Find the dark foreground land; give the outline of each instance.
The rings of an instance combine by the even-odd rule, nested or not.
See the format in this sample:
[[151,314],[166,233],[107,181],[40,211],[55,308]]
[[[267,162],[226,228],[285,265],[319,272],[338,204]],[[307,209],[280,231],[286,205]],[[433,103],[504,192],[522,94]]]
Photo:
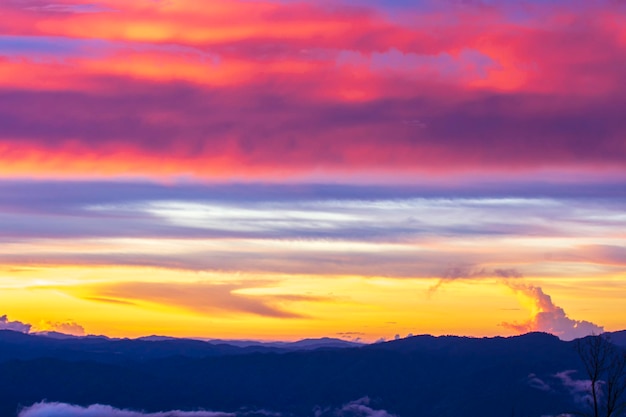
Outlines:
[[[579,410],[584,404],[584,393],[577,382],[586,378],[573,342],[564,342],[551,335],[535,333],[517,337],[479,339],[473,338],[418,336],[391,342],[362,346],[336,343],[275,346],[263,345],[245,347],[188,340],[118,340],[96,337],[61,339],[0,330],[0,416],[15,417],[19,409],[44,400],[80,405],[103,404],[148,412],[203,409],[235,412],[239,410],[270,410],[285,416],[307,417],[342,405],[364,397],[371,398],[371,407],[402,417],[513,416],[540,417]],[[616,333],[613,339],[617,344],[624,343],[624,334]]]

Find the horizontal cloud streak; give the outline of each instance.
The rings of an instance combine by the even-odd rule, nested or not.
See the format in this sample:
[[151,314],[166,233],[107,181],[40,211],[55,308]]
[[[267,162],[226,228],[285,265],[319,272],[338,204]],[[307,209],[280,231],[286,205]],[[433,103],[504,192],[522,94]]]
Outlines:
[[[496,236],[500,235],[571,236],[584,227],[586,236],[611,236],[610,230],[624,225],[623,213],[626,197],[618,188],[608,187],[603,191],[589,184],[590,194],[584,189],[578,194],[558,196],[559,190],[571,187],[567,183],[555,188],[553,193],[521,188],[504,193],[478,188],[474,191],[457,189],[385,188],[350,186],[262,186],[184,186],[169,187],[150,184],[64,183],[0,183],[0,218],[5,236],[55,238],[100,237],[310,238],[381,241],[409,240],[419,236]],[[69,217],[72,221],[61,224],[55,220]]]
[[55,416],[72,417],[235,417],[236,415],[231,413],[227,413],[204,411],[189,412],[179,411],[173,411],[153,413],[146,413],[135,411],[118,409],[104,405],[92,405],[88,407],[83,407],[61,403],[47,403],[39,403],[24,409],[19,413],[18,417],[51,417]]
[[[451,174],[475,170],[503,172],[522,170],[578,168],[586,172],[609,168],[621,171],[626,154],[620,140],[626,130],[621,114],[615,110],[625,105],[618,99],[594,104],[593,108],[556,110],[548,116],[535,108],[551,100],[538,96],[506,97],[495,93],[479,97],[468,97],[466,103],[451,108],[437,98],[385,99],[359,104],[310,103],[306,97],[278,97],[261,87],[252,87],[234,97],[232,91],[204,91],[187,86],[125,85],[121,83],[119,95],[106,98],[75,93],[0,92],[3,103],[13,103],[10,108],[0,106],[5,148],[0,153],[7,160],[2,170],[3,175],[52,174],[78,175],[82,166],[93,166],[92,175],[103,176],[127,172],[162,177],[188,174],[221,179],[279,178],[285,172],[305,178],[319,169],[347,176],[368,171],[413,174],[417,172]],[[26,105],[35,99],[47,112],[33,115]],[[217,103],[232,103],[233,109],[215,110]],[[189,97],[174,110],[166,103],[177,102],[182,97]],[[427,126],[423,128],[405,123],[416,118]],[[80,165],[70,161],[74,156],[81,158]],[[475,114],[481,108],[498,109]],[[520,101],[526,101],[525,109],[518,109]],[[63,114],[74,114],[71,120],[63,118]],[[432,107],[444,107],[434,115]],[[349,137],[359,137],[359,143],[353,143]],[[67,137],[83,138],[69,143]],[[295,84],[293,94],[301,94]],[[551,107],[560,107],[558,100]],[[159,163],[166,157],[168,164]],[[9,154],[17,156],[12,162]]]
[[[242,284],[220,284],[199,282],[195,283],[178,283],[170,282],[166,283],[146,282],[124,282],[81,287],[77,288],[59,288],[59,290],[77,294],[79,297],[94,301],[127,303],[146,302],[160,305],[173,306],[181,309],[203,314],[217,313],[222,315],[235,314],[250,314],[259,316],[285,319],[294,318],[305,318],[304,315],[284,310],[277,305],[284,301],[301,301],[316,302],[329,300],[316,297],[292,294],[252,296],[238,293],[238,291],[255,286],[254,282]],[[262,287],[264,283],[256,283]]]
[[[97,404],[84,407],[62,403],[43,402],[24,408],[17,417],[52,417],[56,416],[69,417],[235,417],[258,416],[269,416],[280,417],[285,414],[265,410],[253,411],[243,411],[230,413],[207,411],[182,411],[178,410],[152,413],[120,409],[109,406]],[[396,417],[386,411],[372,408],[368,396],[348,403],[339,408],[325,408],[317,407],[312,417]]]
[[626,265],[626,253],[619,233],[626,225],[624,187],[583,185],[573,192],[567,184],[538,187],[520,185],[505,192],[480,184],[467,187],[385,187],[313,185],[183,185],[169,186],[144,183],[122,183],[0,182],[0,223],[4,244],[0,262],[5,265],[128,265],[204,271],[234,271],[300,274],[449,278],[482,270],[510,270],[516,268],[554,275],[553,265],[577,265],[596,274],[609,273]]

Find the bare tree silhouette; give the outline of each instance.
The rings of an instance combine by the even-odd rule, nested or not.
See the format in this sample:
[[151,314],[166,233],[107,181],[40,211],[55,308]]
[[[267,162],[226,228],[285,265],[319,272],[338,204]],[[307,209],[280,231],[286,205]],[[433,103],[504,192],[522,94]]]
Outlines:
[[576,349],[584,365],[585,371],[590,382],[590,407],[593,412],[579,413],[584,416],[601,417],[619,417],[626,409],[626,351],[612,343],[609,337],[602,335],[597,336],[593,335],[576,341]]

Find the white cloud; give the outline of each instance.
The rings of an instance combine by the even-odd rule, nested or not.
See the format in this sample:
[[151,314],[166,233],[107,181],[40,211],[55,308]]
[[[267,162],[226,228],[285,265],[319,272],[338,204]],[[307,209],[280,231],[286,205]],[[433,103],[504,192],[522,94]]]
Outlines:
[[[576,402],[583,404],[591,404],[592,400],[591,393],[591,380],[577,380],[572,378],[572,374],[576,373],[575,369],[561,372],[554,375],[570,393]],[[599,393],[601,396],[601,389]]]
[[[42,402],[23,409],[17,417],[244,417],[251,414],[256,415],[263,415],[275,417],[280,417],[282,414],[263,410],[259,410],[252,412],[230,413],[207,411],[182,411],[178,410],[152,413],[120,409],[105,405],[96,404],[84,407],[62,403],[52,403]],[[358,400],[350,402],[337,409],[327,408],[323,409],[318,407],[314,412],[314,417],[397,417],[384,410],[378,410],[372,407],[368,396]]]
[[43,402],[24,409],[19,413],[18,417],[234,417],[236,414],[207,411],[200,411],[188,412],[175,410],[175,411],[152,413],[145,413],[136,411],[117,409],[110,406],[96,404],[87,407],[83,407],[61,403],[47,403]]
[[327,409],[323,410],[319,409],[315,411],[315,417],[396,417],[395,415],[391,414],[385,410],[376,410],[370,406],[371,401],[368,396],[362,398],[348,403],[342,406],[341,408],[332,410]]

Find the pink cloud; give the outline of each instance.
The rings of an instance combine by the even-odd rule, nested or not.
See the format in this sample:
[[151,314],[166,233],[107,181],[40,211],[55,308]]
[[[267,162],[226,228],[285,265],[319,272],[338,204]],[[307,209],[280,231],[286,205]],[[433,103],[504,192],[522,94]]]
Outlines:
[[[90,13],[46,11],[44,2],[7,2],[0,5],[0,12],[9,17],[0,24],[0,33],[62,40],[100,39],[107,42],[106,51],[95,55],[77,52],[72,58],[37,60],[14,51],[0,58],[0,124],[0,175],[120,176],[129,172],[149,176],[190,175],[214,179],[304,177],[321,172],[336,176],[359,172],[405,175],[480,172],[528,172],[546,169],[591,172],[608,169],[624,172],[626,123],[620,110],[626,105],[622,75],[626,69],[626,36],[622,27],[623,11],[607,2],[585,7],[539,6],[528,8],[524,19],[515,19],[503,3],[486,8],[474,3],[460,8],[449,2],[432,10],[408,10],[403,18],[396,18],[378,7],[352,7],[337,3],[217,2],[210,10],[194,2],[137,4],[110,0]],[[73,8],[76,4],[60,2],[61,9]]]

